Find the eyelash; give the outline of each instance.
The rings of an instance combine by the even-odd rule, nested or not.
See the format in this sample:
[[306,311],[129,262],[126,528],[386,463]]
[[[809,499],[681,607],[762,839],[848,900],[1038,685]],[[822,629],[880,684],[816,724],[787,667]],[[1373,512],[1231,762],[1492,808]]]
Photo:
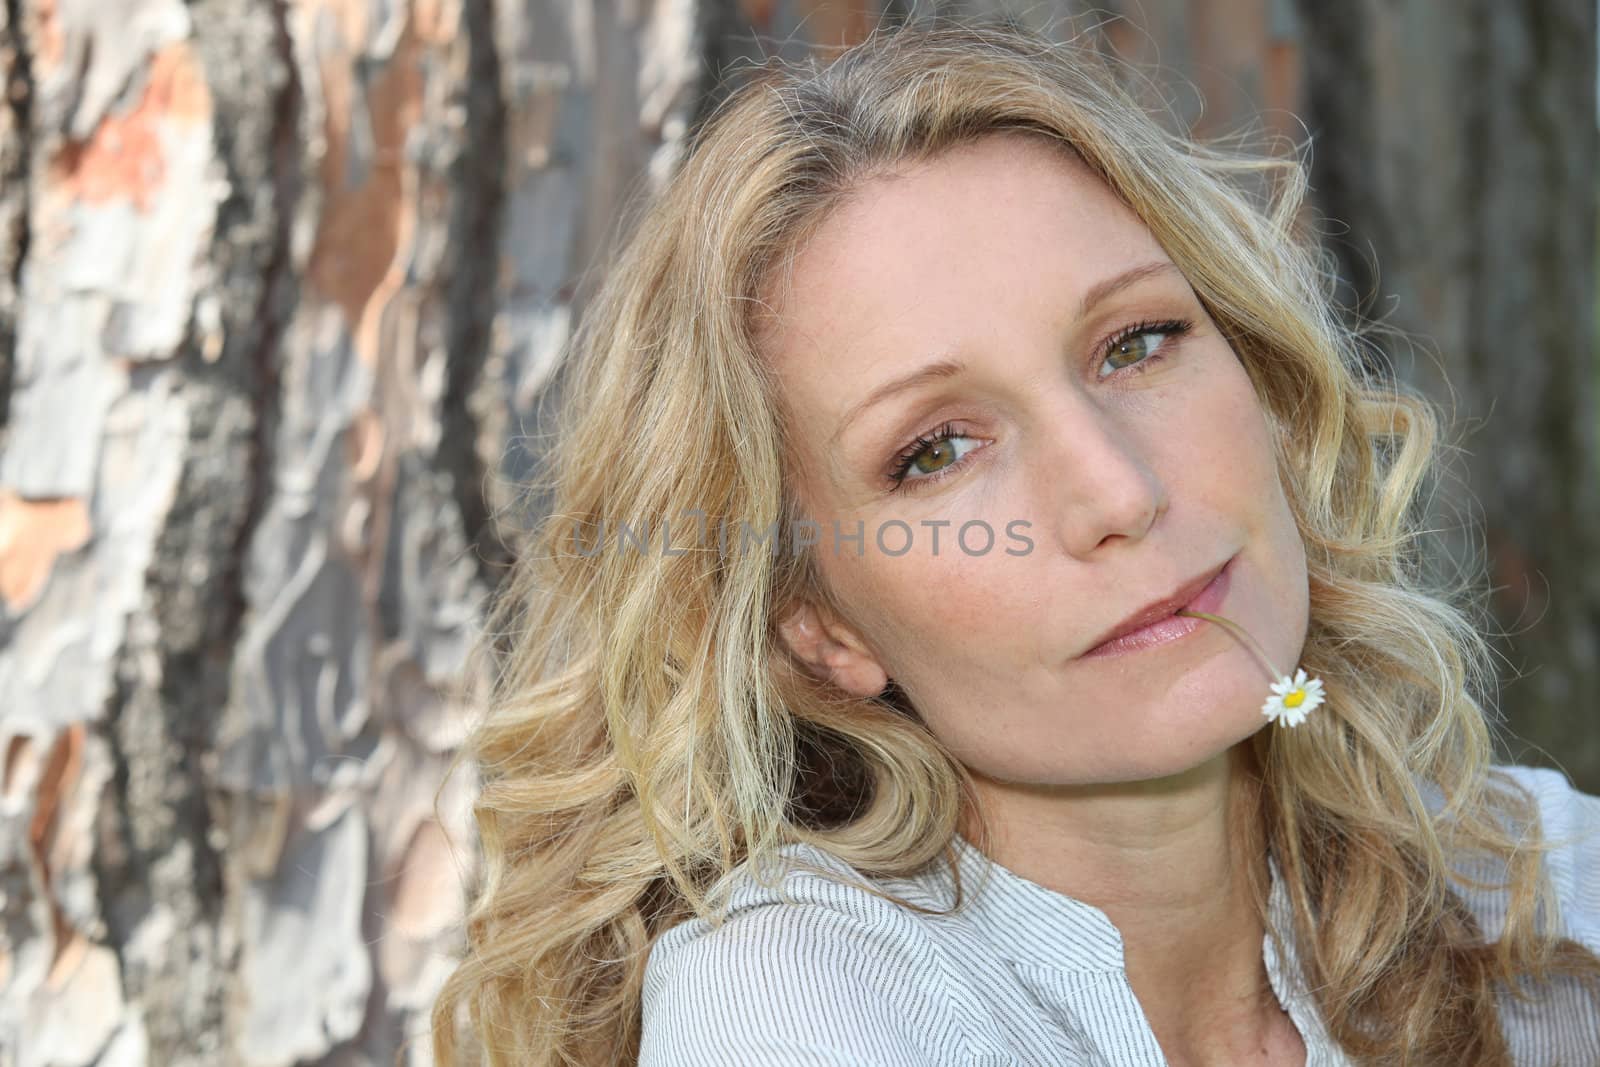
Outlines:
[[[966,455],[938,472],[916,479],[906,478],[913,462],[924,450],[951,438],[960,437],[952,423],[947,422],[934,431],[920,435],[897,455],[890,477],[892,492],[915,492],[964,467]],[[1102,362],[1120,345],[1131,339],[1150,333],[1166,335],[1167,341],[1145,358],[1127,368],[1129,375],[1141,374],[1152,365],[1165,359],[1169,353],[1170,342],[1188,333],[1194,324],[1191,319],[1141,321],[1124,328],[1102,343],[1096,350]]]

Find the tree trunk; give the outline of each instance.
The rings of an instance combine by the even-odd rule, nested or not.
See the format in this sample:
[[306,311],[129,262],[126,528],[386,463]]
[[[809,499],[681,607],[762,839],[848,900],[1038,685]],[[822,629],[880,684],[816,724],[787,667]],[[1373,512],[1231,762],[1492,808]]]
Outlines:
[[538,459],[510,443],[538,431],[536,406],[582,300],[578,278],[610,239],[625,194],[666,174],[701,88],[696,7],[430,0],[308,0],[290,7],[251,0],[133,0],[117,6],[11,1],[3,11],[8,101],[1,115],[0,393],[7,437],[0,465],[0,885],[7,921],[0,943],[0,1064],[167,1064],[426,1063],[427,1007],[458,946],[461,880],[472,871],[470,770],[456,773],[433,804],[464,722],[452,693],[485,596],[506,560],[497,529],[519,525],[514,485]]
[[1439,530],[1439,573],[1486,562],[1494,589],[1488,626],[1509,636],[1496,642],[1507,681],[1494,704],[1506,718],[1505,756],[1524,762],[1561,766],[1588,792],[1600,792],[1600,566],[1600,446],[1596,433],[1596,7],[1588,0],[1559,0],[1531,5],[1472,0],[1446,7],[1421,2],[1328,4],[1302,0],[1308,59],[1308,119],[1316,136],[1313,178],[1324,211],[1350,228],[1336,243],[1350,303],[1417,339],[1387,338],[1382,347],[1401,377],[1436,399],[1460,426],[1452,441],[1464,449],[1433,501],[1429,525]]

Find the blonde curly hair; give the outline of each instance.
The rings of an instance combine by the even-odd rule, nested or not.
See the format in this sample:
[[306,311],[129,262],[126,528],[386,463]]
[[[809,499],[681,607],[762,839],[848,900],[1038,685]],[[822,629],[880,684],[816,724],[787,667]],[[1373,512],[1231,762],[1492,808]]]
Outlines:
[[[852,189],[874,174],[1001,130],[1025,130],[1075,152],[1139,215],[1184,274],[1248,371],[1274,434],[1279,466],[1307,552],[1311,618],[1301,663],[1325,682],[1326,710],[1295,731],[1262,730],[1252,739],[1265,841],[1293,902],[1298,950],[1330,1036],[1362,1061],[1508,1064],[1494,988],[1568,972],[1600,977],[1600,960],[1541,925],[1553,901],[1543,873],[1534,800],[1491,766],[1490,724],[1479,696],[1494,681],[1489,650],[1459,589],[1433,589],[1424,578],[1417,496],[1442,452],[1431,405],[1367,369],[1363,336],[1339,317],[1331,270],[1298,223],[1306,183],[1301,159],[1210,148],[1165,127],[1135,101],[1123,70],[1084,43],[1054,43],[1005,23],[948,21],[879,31],[825,64],[770,61],[698,126],[671,182],[641,215],[572,340],[570,380],[548,467],[550,503],[498,594],[478,654],[494,662],[488,708],[459,755],[482,774],[475,815],[486,865],[466,922],[468,949],[433,1009],[434,1058],[444,1067],[457,1063],[461,1008],[489,1064],[622,1064],[637,1058],[643,965],[654,937],[689,916],[716,917],[734,868],[792,841],[816,844],[870,875],[911,875],[944,858],[974,799],[969,774],[896,693],[856,700],[815,681],[781,649],[772,621],[801,596],[831,603],[811,555],[689,548],[681,554],[584,550],[580,530],[687,528],[686,514],[739,517],[758,530],[795,520],[776,383],[753,341],[757,292]],[[1503,937],[1487,944],[1452,888],[1451,858],[1467,854],[1500,863],[1509,899]]]

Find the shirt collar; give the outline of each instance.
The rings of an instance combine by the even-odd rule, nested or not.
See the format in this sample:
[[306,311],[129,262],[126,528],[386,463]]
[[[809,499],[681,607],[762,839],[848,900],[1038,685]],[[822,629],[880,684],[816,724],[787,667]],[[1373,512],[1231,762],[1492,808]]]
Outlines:
[[1006,959],[1072,971],[1121,971],[1124,966],[1124,944],[1120,933],[1102,909],[1036,883],[987,856],[958,832],[952,842],[959,870],[963,901],[961,913]]
[[[1059,972],[1124,974],[1125,963],[1122,935],[1103,910],[1030,880],[989,857],[958,833],[952,843],[960,874],[963,904],[959,914],[1011,963],[1046,967]],[[1292,903],[1276,862],[1268,855],[1270,884],[1262,952],[1270,988],[1301,1034],[1307,1049],[1307,1067],[1352,1067],[1328,1036],[1302,974],[1294,936]],[[934,873],[917,878],[892,880],[894,890],[919,903],[943,911],[953,902],[953,890],[942,864],[934,864]],[[950,919],[928,917],[936,923]]]
[[[1007,960],[1075,972],[1120,972],[1125,968],[1124,943],[1119,930],[1102,909],[1033,881],[986,855],[958,832],[951,841],[960,874],[963,907],[952,915],[971,925]],[[1268,856],[1270,885],[1263,953],[1271,988],[1286,1008],[1307,998],[1293,936],[1292,906],[1276,863]],[[953,902],[953,885],[942,863],[934,863],[930,872],[916,877],[882,880],[879,887],[936,911],[945,911]],[[828,868],[853,873],[853,869],[827,852],[791,845],[779,850],[786,853],[793,849],[821,860]],[[1271,935],[1274,930],[1283,946],[1281,958]],[[945,921],[942,916],[932,915],[930,921]]]
[[[1125,962],[1123,941],[1119,930],[1102,909],[1032,881],[986,855],[958,832],[952,842],[959,866],[966,916],[1007,959],[1075,971],[1123,970]],[[1270,884],[1263,952],[1272,987],[1282,1003],[1304,994],[1293,936],[1292,907],[1276,863],[1269,857]],[[1275,931],[1284,946],[1282,959],[1272,945],[1271,932]]]

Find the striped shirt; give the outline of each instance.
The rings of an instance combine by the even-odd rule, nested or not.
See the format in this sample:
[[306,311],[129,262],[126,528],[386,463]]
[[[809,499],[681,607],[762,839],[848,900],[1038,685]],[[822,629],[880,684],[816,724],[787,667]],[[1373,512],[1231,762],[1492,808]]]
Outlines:
[[[1102,910],[1026,879],[985,856],[958,834],[955,841],[965,900],[957,913],[926,916],[822,875],[793,868],[783,871],[782,896],[738,871],[722,928],[694,917],[665,930],[650,949],[644,979],[639,1067],[924,1067],[928,1065],[1154,1067],[1167,1063],[1125,973],[1121,935]],[[1560,903],[1563,933],[1600,953],[1600,799],[1576,791],[1559,771],[1511,766],[1508,771],[1538,797],[1545,833],[1560,846],[1548,860]],[[1516,1064],[1526,1067],[1595,1067],[1600,1064],[1600,1001],[1576,983],[1562,980],[1532,1004],[1502,1000],[1501,1019]],[[1293,948],[1287,896],[1273,868],[1267,920],[1286,945],[1283,960],[1264,936],[1263,956],[1271,988],[1304,1040],[1307,1067],[1344,1067],[1353,1063],[1327,1035],[1301,977]],[[948,874],[935,862],[929,874],[872,881],[877,888],[930,908],[946,910],[953,899]],[[1491,891],[1457,890],[1491,939],[1498,936],[1503,908]],[[865,878],[824,850],[792,843],[781,850],[859,883]]]

